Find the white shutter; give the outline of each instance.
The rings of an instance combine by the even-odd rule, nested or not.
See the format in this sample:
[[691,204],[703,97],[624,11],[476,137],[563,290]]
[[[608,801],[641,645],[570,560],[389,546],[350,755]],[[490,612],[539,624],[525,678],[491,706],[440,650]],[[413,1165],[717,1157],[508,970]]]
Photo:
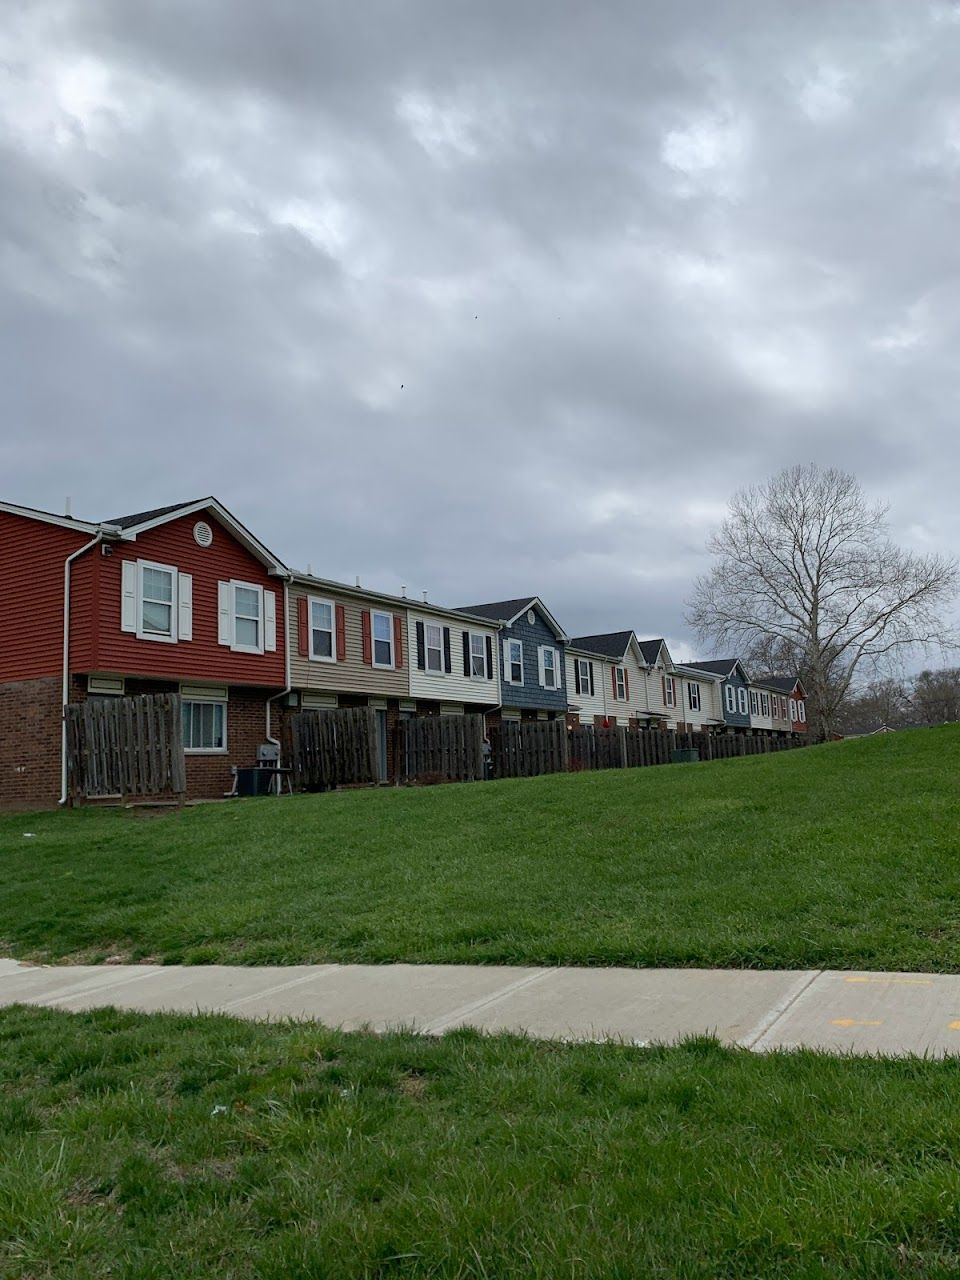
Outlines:
[[231,648],[233,644],[233,616],[232,603],[233,591],[230,582],[218,582],[218,643]]
[[137,590],[138,570],[136,561],[123,560],[122,564],[121,631],[136,633],[137,629]]
[[192,640],[192,574],[178,573],[178,639],[183,640]]
[[264,605],[264,650],[268,652],[276,652],[277,644],[276,605],[276,593],[265,589],[263,593]]
[[541,687],[545,687],[545,673],[544,650],[544,646],[538,646],[538,661],[539,683]]
[[503,677],[506,682],[512,683],[512,675],[510,663],[509,642],[507,639],[502,642],[503,668]]

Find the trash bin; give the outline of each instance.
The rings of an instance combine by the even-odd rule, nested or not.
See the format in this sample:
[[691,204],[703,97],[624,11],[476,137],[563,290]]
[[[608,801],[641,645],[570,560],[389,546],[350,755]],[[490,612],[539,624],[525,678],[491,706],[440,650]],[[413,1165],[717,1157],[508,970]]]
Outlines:
[[671,763],[675,764],[700,762],[700,753],[698,748],[685,748],[672,751],[671,756]]
[[236,794],[240,797],[249,797],[260,796],[269,794],[273,775],[272,771],[255,767],[241,767],[236,769]]

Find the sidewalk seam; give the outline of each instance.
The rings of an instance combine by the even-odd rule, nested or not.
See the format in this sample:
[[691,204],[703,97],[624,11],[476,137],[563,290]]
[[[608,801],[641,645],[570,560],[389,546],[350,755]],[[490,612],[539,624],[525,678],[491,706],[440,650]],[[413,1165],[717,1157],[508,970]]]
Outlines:
[[737,1041],[738,1047],[756,1051],[764,1039],[768,1037],[778,1024],[825,971],[821,970],[809,971],[805,980],[778,1001],[751,1030]]
[[437,1034],[447,1029],[452,1025],[496,1003],[511,994],[541,980],[559,970],[553,968],[543,968],[510,983],[491,994],[461,1006],[424,1024],[421,1029],[422,1034]]

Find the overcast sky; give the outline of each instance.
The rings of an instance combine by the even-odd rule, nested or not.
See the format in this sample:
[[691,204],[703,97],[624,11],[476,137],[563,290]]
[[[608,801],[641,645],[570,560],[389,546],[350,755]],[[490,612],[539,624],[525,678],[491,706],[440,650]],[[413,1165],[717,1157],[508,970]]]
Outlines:
[[0,0],[0,498],[23,503],[98,519],[214,492],[289,565],[456,604],[538,592],[570,634],[634,627],[641,635],[665,634],[689,657],[683,611],[693,578],[705,565],[704,541],[733,490],[798,461],[853,469],[871,494],[890,499],[896,536],[917,549],[960,549],[957,418],[960,335],[960,9],[919,0],[526,2],[247,0]]

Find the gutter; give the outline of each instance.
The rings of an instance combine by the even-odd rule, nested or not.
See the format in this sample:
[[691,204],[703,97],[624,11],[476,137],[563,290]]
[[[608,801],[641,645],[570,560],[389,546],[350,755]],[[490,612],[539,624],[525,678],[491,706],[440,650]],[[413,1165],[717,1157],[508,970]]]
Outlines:
[[115,540],[120,538],[122,531],[115,525],[99,525],[95,537],[66,557],[64,564],[63,640],[62,651],[62,714],[61,737],[61,790],[58,805],[62,807],[67,803],[68,780],[67,775],[67,746],[66,711],[69,703],[70,659],[69,647],[70,639],[71,573],[73,562],[106,539]]

